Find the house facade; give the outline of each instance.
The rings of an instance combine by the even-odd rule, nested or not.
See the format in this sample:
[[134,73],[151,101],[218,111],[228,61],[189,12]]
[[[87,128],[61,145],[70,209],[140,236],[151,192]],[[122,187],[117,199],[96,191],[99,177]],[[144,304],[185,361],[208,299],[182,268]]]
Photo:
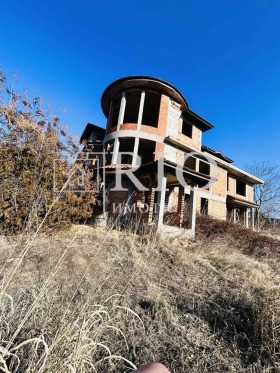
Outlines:
[[[101,99],[102,109],[107,119],[106,130],[91,124],[87,125],[80,139],[85,144],[84,151],[89,152],[102,149],[104,156],[100,155],[99,166],[102,165],[103,175],[103,191],[106,196],[106,203],[102,213],[105,218],[113,216],[123,209],[131,218],[136,217],[148,224],[155,224],[160,228],[167,226],[187,227],[194,233],[197,213],[206,214],[218,219],[227,219],[253,229],[255,224],[254,220],[256,205],[254,201],[254,185],[262,183],[260,179],[234,166],[233,161],[222,153],[203,145],[203,133],[213,129],[213,125],[191,110],[185,98],[177,88],[160,79],[143,76],[132,76],[117,80],[106,88]],[[121,181],[122,190],[117,179],[117,174]],[[93,171],[96,163],[92,162]],[[140,182],[135,184],[135,177]]]

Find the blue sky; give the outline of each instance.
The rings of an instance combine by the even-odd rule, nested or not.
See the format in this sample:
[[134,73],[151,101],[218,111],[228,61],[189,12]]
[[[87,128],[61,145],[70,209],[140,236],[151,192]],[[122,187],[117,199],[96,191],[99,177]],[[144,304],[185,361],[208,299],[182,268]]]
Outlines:
[[52,104],[52,110],[56,113],[59,108],[66,108],[67,112],[62,115],[63,122],[67,123],[72,133],[81,134],[87,121],[104,127],[106,122],[100,106],[100,97],[106,86],[114,80],[127,75],[149,75],[165,79],[177,87],[185,96],[191,109],[215,125],[214,129],[204,134],[204,144],[221,151],[235,160],[235,164],[241,166],[260,160],[270,160],[279,164],[280,113],[280,2],[276,0],[220,1],[189,0],[168,2],[164,0],[135,2],[131,1],[57,1],[1,0],[0,66],[8,77],[18,74],[20,88],[27,88],[30,94],[41,95]]

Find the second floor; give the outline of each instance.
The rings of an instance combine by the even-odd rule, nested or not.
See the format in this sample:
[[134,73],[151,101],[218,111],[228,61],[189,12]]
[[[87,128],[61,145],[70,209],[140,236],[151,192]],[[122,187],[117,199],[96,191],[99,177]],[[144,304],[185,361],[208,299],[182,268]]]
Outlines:
[[107,119],[106,135],[117,132],[123,131],[127,134],[137,137],[143,137],[147,134],[156,136],[158,142],[163,142],[167,138],[174,138],[188,145],[197,150],[201,150],[202,137],[202,133],[213,128],[211,124],[190,109],[186,100],[182,94],[174,87],[168,83],[161,80],[149,77],[127,77],[116,81],[107,87],[102,96],[101,103],[103,111]]

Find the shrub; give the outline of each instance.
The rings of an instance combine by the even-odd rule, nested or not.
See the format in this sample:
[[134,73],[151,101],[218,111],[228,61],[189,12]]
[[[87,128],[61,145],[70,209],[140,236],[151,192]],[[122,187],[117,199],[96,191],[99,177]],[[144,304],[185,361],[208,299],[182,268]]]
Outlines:
[[280,245],[279,240],[249,229],[241,227],[240,225],[225,221],[215,219],[205,215],[198,215],[197,220],[196,235],[207,240],[222,237],[224,242],[228,241],[230,245],[240,249],[243,253],[253,255],[257,257],[268,256],[272,257],[280,255]]
[[[0,71],[0,80],[2,84],[0,92],[0,155],[1,159],[0,168],[0,214],[1,230],[7,232],[16,232],[25,228],[30,229],[36,229],[44,222],[44,228],[60,227],[89,218],[92,212],[92,205],[95,200],[94,194],[81,191],[77,193],[60,190],[60,194],[54,191],[54,160],[56,160],[55,176],[58,185],[62,188],[69,185],[69,173],[71,173],[71,164],[67,161],[71,157],[75,157],[79,149],[74,140],[60,124],[59,118],[44,110],[42,101],[39,97],[29,100],[26,95],[22,96],[14,92],[14,88],[8,88],[5,78]],[[86,183],[92,183],[89,172],[86,176]]]

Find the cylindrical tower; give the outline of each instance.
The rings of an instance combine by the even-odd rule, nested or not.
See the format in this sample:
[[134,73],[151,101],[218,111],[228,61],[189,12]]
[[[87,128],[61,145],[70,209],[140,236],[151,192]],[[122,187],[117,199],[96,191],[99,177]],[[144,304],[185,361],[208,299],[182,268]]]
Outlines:
[[[164,151],[164,140],[166,136],[171,135],[178,138],[180,130],[178,125],[181,114],[188,111],[188,103],[180,92],[172,85],[160,79],[143,76],[132,76],[117,80],[108,86],[103,93],[101,100],[102,109],[107,119],[107,126],[104,142],[106,150],[112,149],[111,165],[122,164],[135,165],[139,163],[143,165],[156,160],[160,157],[160,153]],[[129,152],[134,155],[123,155],[121,160],[119,157],[119,152]],[[137,155],[140,157],[137,163]],[[173,118],[178,121],[174,122]]]

